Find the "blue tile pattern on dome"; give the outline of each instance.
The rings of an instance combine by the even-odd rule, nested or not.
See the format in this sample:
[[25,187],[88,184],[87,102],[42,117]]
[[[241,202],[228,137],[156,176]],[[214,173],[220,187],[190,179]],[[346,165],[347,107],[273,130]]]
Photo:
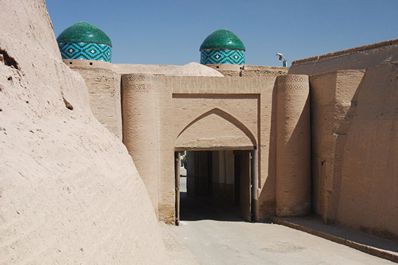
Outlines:
[[112,49],[109,45],[105,44],[90,43],[80,42],[74,43],[59,43],[59,47],[61,52],[62,58],[72,60],[76,59],[91,60],[97,60],[107,62],[111,62]]
[[234,64],[241,65],[245,63],[245,55],[244,51],[240,50],[202,50],[201,53],[201,64]]

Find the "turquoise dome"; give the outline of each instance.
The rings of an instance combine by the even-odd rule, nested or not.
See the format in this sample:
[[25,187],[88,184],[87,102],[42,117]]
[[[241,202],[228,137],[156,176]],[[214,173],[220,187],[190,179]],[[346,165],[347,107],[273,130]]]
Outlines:
[[237,50],[241,50],[245,51],[246,49],[242,41],[232,32],[228,30],[222,29],[215,31],[208,36],[203,42],[200,47],[200,51],[207,49],[222,49]]
[[97,27],[86,22],[79,22],[64,30],[58,37],[57,40],[61,53],[63,59],[67,59],[98,60],[107,62],[111,61],[112,48],[112,44],[111,40],[102,30]]
[[203,42],[200,47],[201,57],[201,63],[206,65],[207,64],[236,64],[241,65],[245,63],[245,51],[246,49],[242,41],[232,32],[224,29],[220,29],[210,34]]

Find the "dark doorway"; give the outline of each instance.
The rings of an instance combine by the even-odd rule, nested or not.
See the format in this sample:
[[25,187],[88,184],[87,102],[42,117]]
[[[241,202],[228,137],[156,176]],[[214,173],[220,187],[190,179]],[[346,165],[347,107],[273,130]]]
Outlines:
[[176,196],[176,209],[177,215],[180,220],[202,220],[207,219],[229,221],[251,221],[251,168],[250,151],[234,150],[218,150],[216,151],[193,151],[181,152],[176,156],[176,160],[181,162],[176,164],[181,166],[176,171],[178,178],[176,181],[178,196]]

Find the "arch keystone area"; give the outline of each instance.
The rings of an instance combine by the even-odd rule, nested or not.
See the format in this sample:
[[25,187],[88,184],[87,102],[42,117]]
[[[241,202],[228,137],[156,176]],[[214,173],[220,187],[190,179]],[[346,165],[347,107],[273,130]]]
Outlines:
[[250,130],[239,120],[230,114],[218,108],[215,108],[202,114],[193,120],[178,134],[176,142],[176,149],[195,150],[228,149],[253,149],[256,145],[256,139]]

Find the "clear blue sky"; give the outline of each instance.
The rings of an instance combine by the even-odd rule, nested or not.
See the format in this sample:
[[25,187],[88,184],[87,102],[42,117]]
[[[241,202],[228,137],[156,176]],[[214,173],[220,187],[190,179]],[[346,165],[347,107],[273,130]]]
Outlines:
[[217,29],[224,28],[232,31],[239,36],[246,46],[246,63],[260,65],[279,65],[275,55],[278,51],[283,52],[289,61],[329,52],[390,39],[398,38],[398,0],[228,0],[146,0],[142,1],[128,0],[46,0],[57,37],[67,27],[78,21],[86,21],[99,27],[109,35],[113,43],[113,63],[184,64],[193,61],[199,61],[199,46],[207,35]]

